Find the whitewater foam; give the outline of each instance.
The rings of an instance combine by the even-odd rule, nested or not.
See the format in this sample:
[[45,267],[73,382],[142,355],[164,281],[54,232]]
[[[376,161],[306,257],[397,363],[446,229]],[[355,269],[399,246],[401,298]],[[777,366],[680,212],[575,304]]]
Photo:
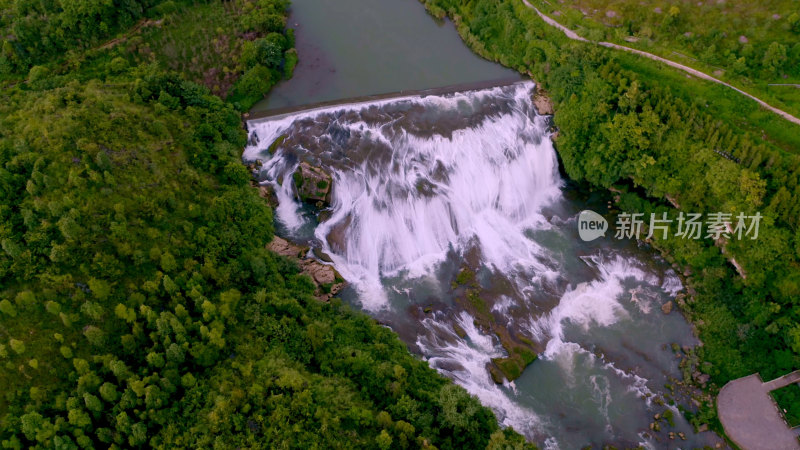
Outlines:
[[[323,163],[324,168],[332,172],[333,184],[330,218],[317,227],[314,235],[344,278],[360,291],[364,308],[376,311],[388,305],[381,279],[401,275],[412,278],[429,275],[451,250],[461,254],[473,245],[480,249],[482,263],[498,272],[526,274],[521,278],[554,277],[554,271],[541,263],[548,252],[525,235],[527,229],[548,226],[540,208],[560,197],[560,184],[555,153],[547,136],[547,119],[537,115],[530,105],[531,82],[509,87],[470,92],[445,97],[401,98],[356,105],[343,105],[304,112],[274,120],[250,123],[251,132],[259,137],[259,143],[246,148],[244,159],[257,159],[275,138],[288,132],[297,121],[326,121],[328,131],[335,125],[337,136],[357,137],[365,156],[357,152],[344,153],[345,161],[334,161],[330,146],[325,142],[317,148],[279,148],[261,169],[266,181],[274,186],[280,205],[276,211],[278,219],[291,231],[304,225],[292,183],[287,182],[301,157]],[[445,115],[468,110],[475,120],[459,123],[439,134],[426,129],[418,133],[396,125],[410,107],[418,106]],[[333,248],[328,239],[334,229],[346,226],[346,239]],[[496,108],[476,112],[488,98],[497,103]],[[379,107],[383,116],[377,120],[372,116]]]
[[[291,179],[301,160],[325,169],[334,180],[326,219],[313,230],[312,245],[328,254],[339,272],[357,291],[361,307],[378,315],[402,314],[388,299],[405,298],[404,308],[421,311],[422,302],[434,301],[435,307],[403,333],[408,342],[416,345],[431,366],[457,382],[495,411],[500,421],[531,438],[560,432],[558,421],[534,399],[524,399],[540,381],[522,377],[515,383],[496,384],[486,369],[493,359],[508,356],[497,337],[478,328],[474,317],[448,301],[456,290],[438,278],[444,271],[454,275],[465,260],[477,261],[480,274],[500,274],[511,286],[495,292],[488,310],[505,322],[516,338],[526,338],[545,348],[538,363],[570,391],[583,384],[598,409],[589,414],[605,418],[597,433],[612,436],[610,406],[639,397],[649,406],[653,393],[627,361],[618,366],[593,346],[587,335],[653,312],[662,292],[672,296],[683,287],[674,271],[659,276],[635,259],[602,250],[576,260],[576,247],[565,230],[574,230],[576,216],[545,216],[542,211],[562,199],[555,151],[548,137],[549,122],[530,107],[531,82],[511,86],[442,96],[396,98],[372,102],[327,107],[249,123],[252,144],[244,151],[246,160],[264,159],[261,178],[273,187],[280,204],[275,216],[290,233],[308,229],[313,220],[302,207]],[[569,433],[544,440],[544,448],[570,447]],[[569,284],[562,273],[577,265],[581,283]],[[288,138],[270,154],[265,149],[281,135]],[[541,236],[559,243],[548,247],[535,241]],[[456,310],[452,317],[442,312]]]
[[456,381],[485,405],[493,409],[503,425],[512,427],[523,434],[531,436],[542,428],[543,422],[532,410],[523,407],[512,400],[509,394],[514,392],[514,386],[508,382],[503,385],[497,385],[486,370],[486,366],[490,363],[492,358],[507,356],[495,337],[481,332],[475,325],[474,318],[466,312],[462,312],[454,318],[466,337],[460,338],[444,318],[426,318],[422,322],[428,332],[420,335],[415,343],[422,350],[431,366]]

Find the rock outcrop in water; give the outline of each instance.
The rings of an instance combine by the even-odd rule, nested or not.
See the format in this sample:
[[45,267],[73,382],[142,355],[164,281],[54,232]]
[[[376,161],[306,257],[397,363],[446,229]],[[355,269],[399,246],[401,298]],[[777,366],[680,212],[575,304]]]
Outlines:
[[[453,284],[454,290],[463,290],[463,295],[457,295],[455,301],[475,318],[475,324],[486,332],[496,335],[508,356],[493,358],[487,365],[487,369],[495,383],[500,384],[517,379],[528,365],[535,361],[537,354],[534,343],[528,339],[514,334],[508,327],[501,323],[495,318],[486,301],[481,294],[481,286],[477,281],[474,271],[469,268],[462,268]],[[462,335],[464,331],[455,328],[457,334]]]
[[301,162],[297,170],[293,175],[294,182],[297,189],[297,193],[301,200],[314,204],[315,203],[319,208],[331,202],[329,196],[331,187],[332,179],[330,175],[320,168],[312,166],[306,162]]

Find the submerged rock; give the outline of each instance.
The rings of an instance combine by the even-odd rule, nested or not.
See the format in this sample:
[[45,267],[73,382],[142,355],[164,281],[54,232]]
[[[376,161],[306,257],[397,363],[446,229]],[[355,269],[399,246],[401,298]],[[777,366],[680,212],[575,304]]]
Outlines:
[[672,302],[671,300],[662,305],[661,309],[663,314],[670,314],[674,306],[673,300]]

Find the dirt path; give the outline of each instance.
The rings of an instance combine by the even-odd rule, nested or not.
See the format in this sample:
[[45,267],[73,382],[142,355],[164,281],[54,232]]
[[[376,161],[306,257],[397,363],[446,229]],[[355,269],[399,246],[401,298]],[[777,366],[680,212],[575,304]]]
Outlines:
[[[755,101],[764,108],[773,112],[781,116],[790,122],[800,125],[800,119],[784,111],[772,106],[760,99],[744,91],[725,82],[692,68],[647,52],[608,42],[591,42],[604,47],[611,48],[639,55],[662,63],[686,72],[699,78],[717,83],[732,89],[745,96]],[[527,7],[533,9],[546,23],[559,29],[569,38],[575,40],[583,42],[590,42],[573,31],[562,25],[540,11],[527,0],[522,0]]]

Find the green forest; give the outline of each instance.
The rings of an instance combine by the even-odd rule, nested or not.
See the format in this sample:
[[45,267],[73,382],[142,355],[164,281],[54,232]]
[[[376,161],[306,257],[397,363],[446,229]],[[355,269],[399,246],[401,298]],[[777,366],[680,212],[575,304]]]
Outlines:
[[[698,327],[703,345],[697,349],[700,360],[697,370],[709,374],[717,389],[732,379],[759,372],[765,381],[800,367],[800,154],[800,129],[731,90],[673,72],[643,58],[568,39],[517,0],[425,0],[426,7],[436,17],[452,17],[465,41],[480,55],[531,75],[545,87],[556,105],[555,122],[559,130],[556,147],[568,176],[598,189],[614,188],[621,191],[619,206],[625,211],[666,214],[674,219],[680,211],[763,214],[758,238],[717,243],[710,240],[656,239],[651,244],[686,274],[688,296],[681,308]],[[800,421],[800,396],[792,392],[775,392],[790,421]],[[706,422],[719,428],[713,403],[707,401],[691,419],[696,426]],[[740,274],[730,260],[735,260],[744,271]]]
[[273,236],[272,211],[250,186],[251,175],[239,159],[246,140],[240,115],[281,79],[290,76],[297,59],[291,30],[286,29],[286,0],[174,1],[142,0],[0,0],[0,28],[3,36],[0,72],[0,359],[0,445],[4,448],[291,448],[521,448],[529,445],[511,429],[501,429],[491,411],[411,354],[391,330],[333,300],[326,304],[315,299],[313,282],[292,261],[264,249]]

